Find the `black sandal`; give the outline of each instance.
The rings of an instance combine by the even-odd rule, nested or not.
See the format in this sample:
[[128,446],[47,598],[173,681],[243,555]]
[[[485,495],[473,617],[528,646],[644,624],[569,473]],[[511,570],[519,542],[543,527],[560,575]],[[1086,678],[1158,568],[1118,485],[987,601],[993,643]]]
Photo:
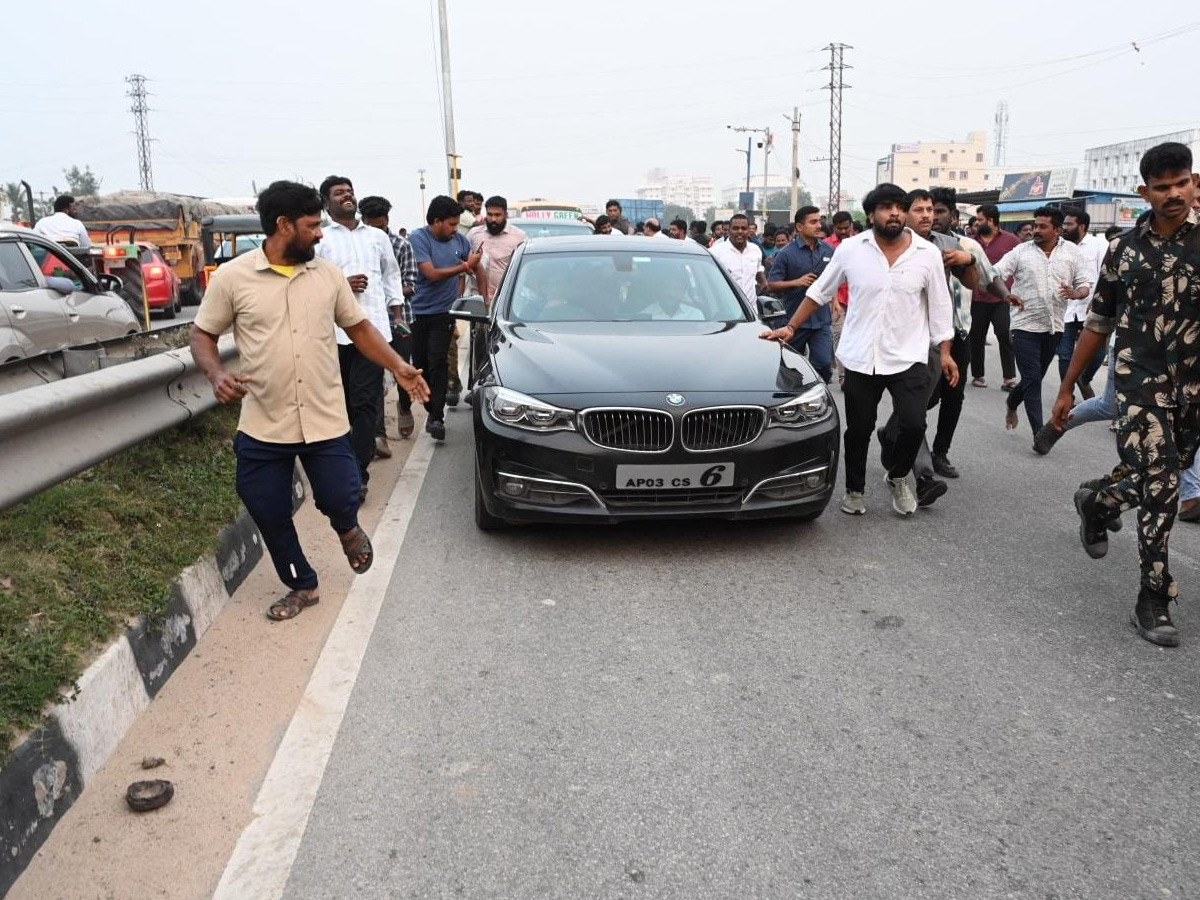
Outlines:
[[292,619],[299,615],[303,609],[316,605],[319,601],[319,597],[310,595],[298,590],[294,590],[270,606],[266,614],[268,618],[274,621],[283,621]]
[[[357,574],[362,574],[369,570],[373,562],[373,548],[369,536],[360,526],[357,526],[344,534],[339,535],[343,550],[352,569]],[[366,558],[361,562],[355,564],[355,558]]]

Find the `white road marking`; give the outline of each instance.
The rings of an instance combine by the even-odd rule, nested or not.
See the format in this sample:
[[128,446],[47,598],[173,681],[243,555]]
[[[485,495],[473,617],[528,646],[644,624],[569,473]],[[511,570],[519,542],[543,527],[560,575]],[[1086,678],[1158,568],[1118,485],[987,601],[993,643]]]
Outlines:
[[421,433],[408,458],[372,538],[376,558],[371,570],[355,579],[255,801],[254,818],[240,836],[212,900],[275,900],[283,894],[354,686],[424,480],[433,451],[433,440]]

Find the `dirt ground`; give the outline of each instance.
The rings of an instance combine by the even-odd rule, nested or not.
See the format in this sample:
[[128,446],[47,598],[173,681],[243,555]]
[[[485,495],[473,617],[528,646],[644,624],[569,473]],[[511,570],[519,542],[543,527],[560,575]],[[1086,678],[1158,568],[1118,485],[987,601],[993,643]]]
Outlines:
[[[149,897],[194,900],[211,897],[241,831],[248,824],[256,794],[354,578],[331,528],[309,501],[296,516],[306,554],[321,576],[321,602],[290,622],[271,622],[264,614],[270,603],[284,593],[266,557],[239,589],[189,657],[138,720],[8,894],[9,900],[142,900]],[[394,457],[372,463],[370,492],[360,517],[365,528],[373,531],[424,420],[424,412],[416,407],[417,424],[413,439],[397,440],[395,387],[387,395],[387,430]],[[175,797],[165,808],[146,814],[131,813],[123,799],[128,784],[143,778],[167,778],[175,784]],[[469,420],[469,407],[462,405],[448,414],[460,430]],[[165,757],[165,766],[147,773],[139,765],[144,756]]]

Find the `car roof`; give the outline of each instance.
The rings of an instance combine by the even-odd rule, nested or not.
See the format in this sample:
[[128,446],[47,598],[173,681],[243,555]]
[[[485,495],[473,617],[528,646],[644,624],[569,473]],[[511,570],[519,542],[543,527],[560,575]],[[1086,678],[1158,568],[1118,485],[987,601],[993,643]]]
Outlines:
[[526,255],[534,253],[573,252],[598,249],[660,254],[700,256],[710,256],[708,250],[692,240],[656,239],[639,236],[619,236],[587,234],[578,236],[570,235],[530,239],[525,250]]
[[38,234],[31,229],[8,221],[4,221],[0,223],[0,234],[5,233],[32,235]]

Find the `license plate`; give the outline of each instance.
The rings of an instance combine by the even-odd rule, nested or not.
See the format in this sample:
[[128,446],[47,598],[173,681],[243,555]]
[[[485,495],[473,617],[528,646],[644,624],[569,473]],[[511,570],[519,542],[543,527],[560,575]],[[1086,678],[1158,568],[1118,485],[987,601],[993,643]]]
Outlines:
[[728,487],[734,484],[734,466],[731,462],[677,465],[618,465],[616,476],[616,490],[677,490]]

